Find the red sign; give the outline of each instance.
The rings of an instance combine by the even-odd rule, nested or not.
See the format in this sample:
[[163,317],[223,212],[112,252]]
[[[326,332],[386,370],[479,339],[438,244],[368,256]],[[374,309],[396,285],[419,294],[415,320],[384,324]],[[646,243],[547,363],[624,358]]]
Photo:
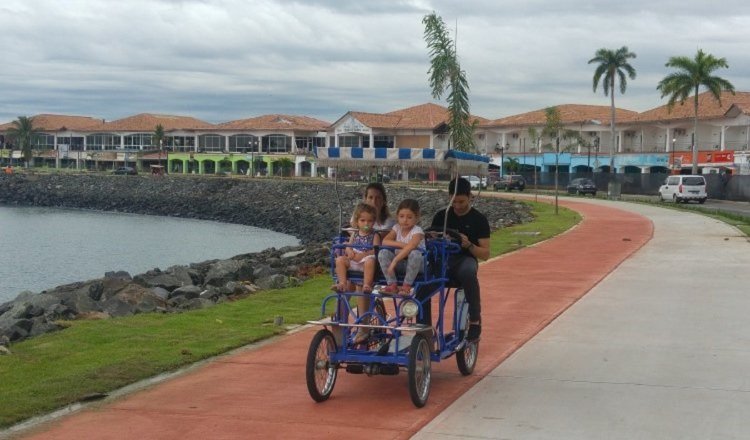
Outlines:
[[[699,164],[705,166],[711,164],[723,164],[725,165],[734,163],[734,151],[729,150],[725,151],[698,151],[698,160]],[[689,166],[692,162],[692,152],[674,152],[670,154],[670,163],[676,166]]]

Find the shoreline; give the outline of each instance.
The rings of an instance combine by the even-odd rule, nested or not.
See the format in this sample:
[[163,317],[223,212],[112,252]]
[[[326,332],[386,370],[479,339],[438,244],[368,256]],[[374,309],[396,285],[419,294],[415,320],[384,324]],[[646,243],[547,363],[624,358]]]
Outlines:
[[[107,272],[102,278],[65,284],[36,293],[24,290],[9,302],[0,303],[0,346],[4,338],[9,342],[60,329],[57,321],[85,317],[97,319],[151,312],[173,312],[208,307],[233,297],[252,294],[258,291],[293,286],[328,267],[330,243],[338,227],[339,199],[344,213],[348,213],[361,199],[364,185],[340,185],[335,198],[333,184],[328,182],[301,182],[258,179],[221,179],[71,175],[11,175],[0,177],[0,205],[69,208],[197,219],[252,226],[295,236],[302,244],[278,249],[272,247],[260,252],[236,255],[227,259],[172,266],[163,270],[158,268],[134,276],[124,271]],[[529,210],[515,201],[482,197],[480,207],[493,229],[532,220]],[[398,186],[387,186],[390,207],[407,198],[417,199],[425,215],[421,223],[428,224],[434,212],[446,207],[447,191],[415,190]]]

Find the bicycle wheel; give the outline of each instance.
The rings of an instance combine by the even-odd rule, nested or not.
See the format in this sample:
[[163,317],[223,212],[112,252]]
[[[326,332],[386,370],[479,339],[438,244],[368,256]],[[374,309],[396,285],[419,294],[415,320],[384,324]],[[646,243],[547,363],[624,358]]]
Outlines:
[[308,390],[311,397],[317,402],[321,402],[328,399],[334,387],[337,376],[337,366],[330,362],[330,353],[337,351],[335,339],[333,335],[328,329],[320,329],[314,336],[311,342],[308,353],[306,367],[306,378]]
[[409,390],[412,402],[415,406],[420,408],[425,405],[429,396],[431,377],[431,368],[430,345],[428,338],[421,334],[416,334],[413,339],[409,350],[408,361],[408,374]]
[[460,351],[456,352],[456,359],[458,368],[462,375],[467,376],[473,373],[477,360],[479,348],[479,341],[467,343]]

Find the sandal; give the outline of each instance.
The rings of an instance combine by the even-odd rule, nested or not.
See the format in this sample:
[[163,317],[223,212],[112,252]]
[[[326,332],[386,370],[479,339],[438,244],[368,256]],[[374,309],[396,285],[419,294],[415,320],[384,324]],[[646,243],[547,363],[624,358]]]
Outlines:
[[480,341],[481,329],[481,323],[470,323],[466,338],[467,342],[472,343]]
[[363,285],[362,290],[363,293],[368,294],[372,293],[372,286],[368,285]]
[[412,292],[412,288],[411,285],[407,284],[403,284],[399,290],[399,294],[402,296],[411,296]]

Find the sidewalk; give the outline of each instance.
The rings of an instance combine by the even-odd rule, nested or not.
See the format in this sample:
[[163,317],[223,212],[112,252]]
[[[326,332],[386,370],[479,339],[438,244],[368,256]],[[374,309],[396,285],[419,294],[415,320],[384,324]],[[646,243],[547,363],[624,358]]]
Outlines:
[[[563,203],[583,213],[584,220],[579,226],[555,239],[500,258],[482,265],[480,271],[483,299],[483,335],[475,374],[469,377],[460,376],[453,357],[434,364],[430,398],[425,408],[415,409],[408,395],[407,375],[370,377],[340,373],[330,401],[315,404],[307,393],[304,374],[305,357],[314,329],[298,332],[255,350],[220,359],[194,372],[112,402],[105,402],[76,414],[40,427],[28,438],[47,439],[75,439],[86,438],[109,439],[188,439],[283,438],[328,439],[347,438],[368,439],[405,439],[413,435],[581,297],[652,237],[651,222],[643,216],[600,205],[570,201]],[[422,431],[423,438],[429,438],[441,431]]]
[[574,305],[532,339],[416,435],[414,439],[501,438],[524,439],[747,439],[750,432],[750,377],[747,370],[750,363],[750,242],[735,229],[721,222],[699,215],[641,205],[596,201],[596,206],[613,206],[649,217],[654,223],[654,238]]

